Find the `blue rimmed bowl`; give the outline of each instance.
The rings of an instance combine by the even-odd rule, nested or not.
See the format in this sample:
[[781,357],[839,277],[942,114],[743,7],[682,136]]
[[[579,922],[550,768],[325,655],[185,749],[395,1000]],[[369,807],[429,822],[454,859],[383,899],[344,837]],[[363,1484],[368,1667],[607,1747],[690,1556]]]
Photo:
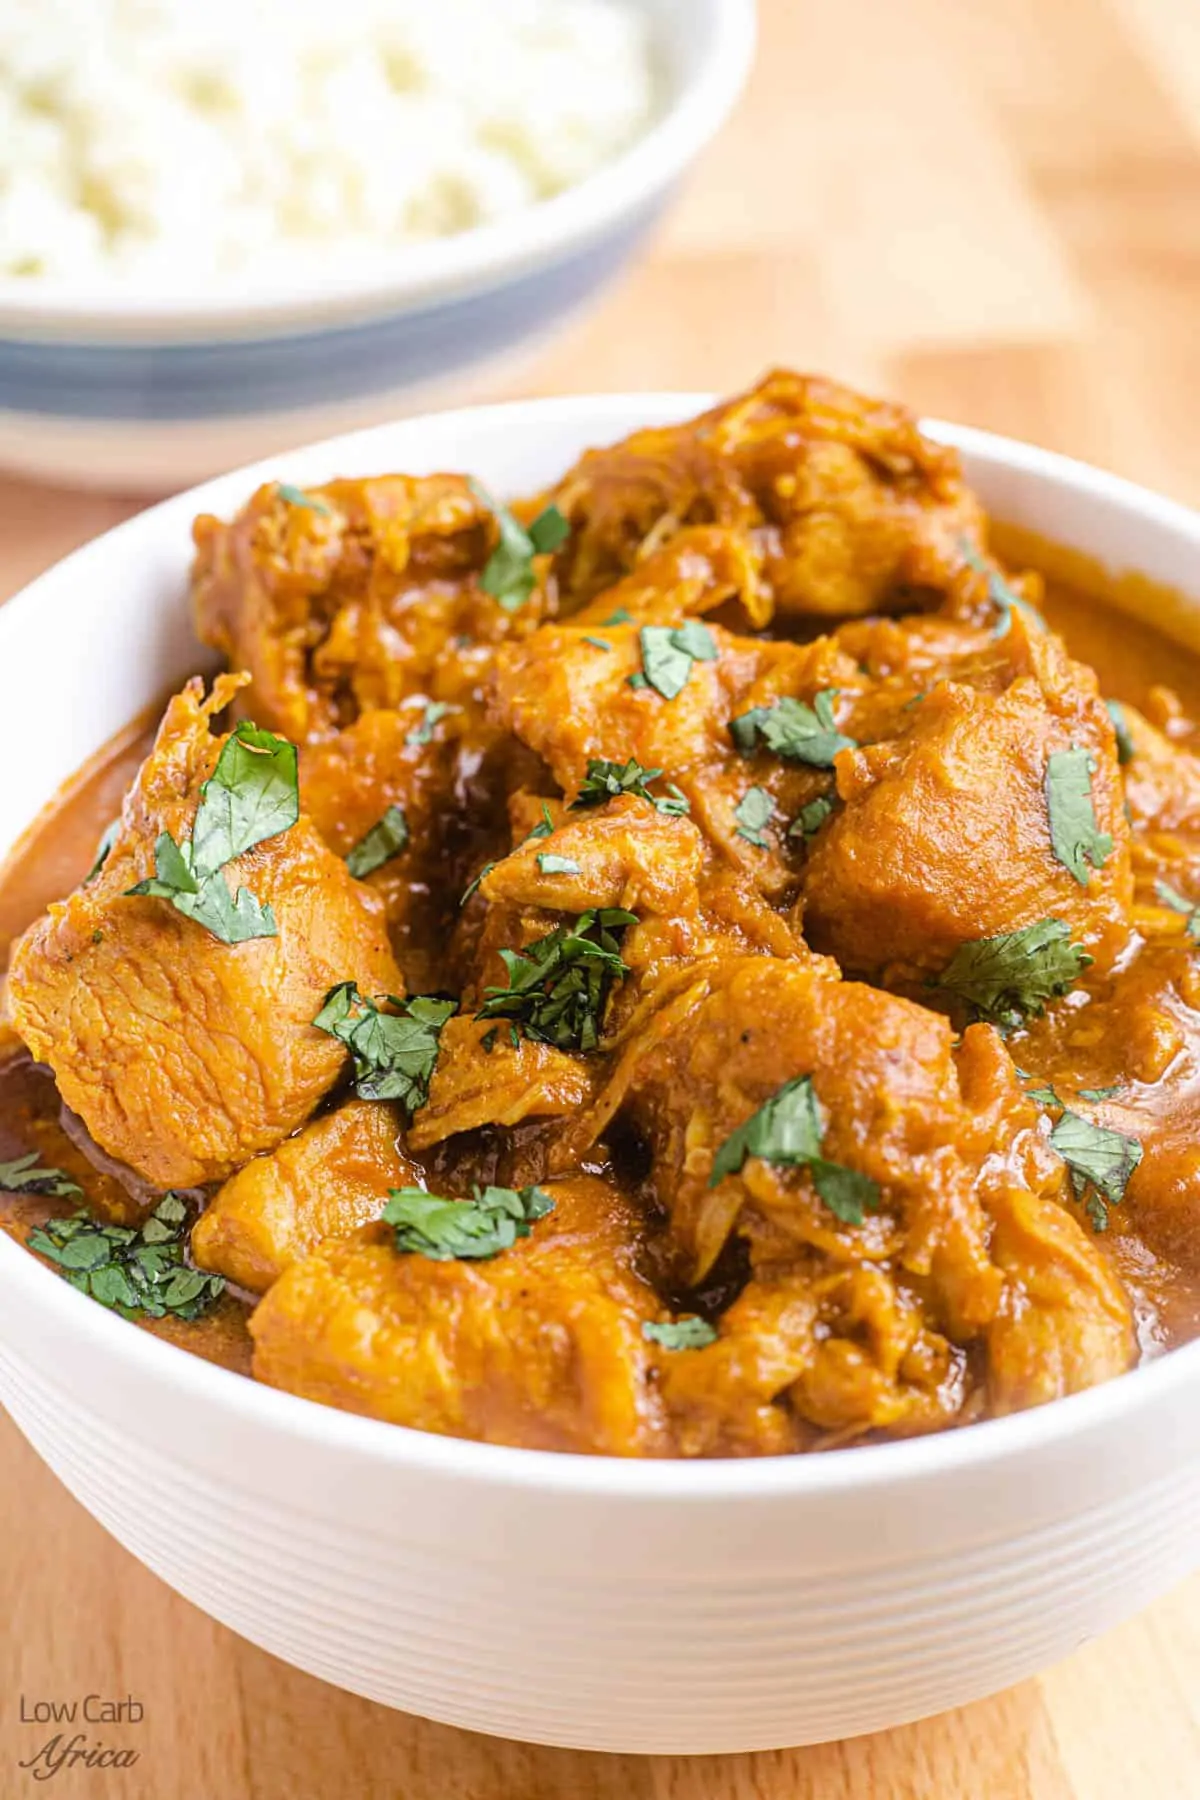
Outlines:
[[745,81],[755,46],[755,0],[631,0],[652,19],[662,95],[657,122],[621,156],[576,187],[502,221],[408,250],[371,276],[340,277],[335,265],[318,284],[193,297],[151,296],[120,290],[67,292],[16,279],[0,279],[0,466],[60,482],[158,492],[188,484],[219,469],[355,425],[376,423],[476,386],[586,308],[638,250],[689,164],[721,125]]

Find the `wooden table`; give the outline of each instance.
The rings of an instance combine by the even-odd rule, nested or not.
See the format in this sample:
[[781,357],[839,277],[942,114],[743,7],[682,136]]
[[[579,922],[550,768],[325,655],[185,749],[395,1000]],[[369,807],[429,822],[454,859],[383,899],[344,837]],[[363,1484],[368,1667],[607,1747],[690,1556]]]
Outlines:
[[[549,355],[525,388],[736,387],[776,360],[831,371],[934,412],[1039,439],[1200,503],[1200,14],[1181,0],[764,0],[764,48],[751,90],[643,265],[583,331]],[[1200,1577],[1043,1677],[990,1701],[891,1734],[803,1751],[711,1760],[615,1758],[524,1748],[429,1725],[338,1693],[252,1649],[172,1595],[85,1516],[7,1425],[0,1426],[0,1794],[119,1795],[125,1800],[1135,1800],[1195,1800],[1200,1793]],[[47,1734],[19,1717],[21,1703],[99,1693],[136,1696],[146,1716],[107,1737],[139,1748],[139,1763],[124,1772],[59,1774],[48,1788],[18,1768]],[[61,493],[0,482],[0,593],[133,509],[131,502]]]

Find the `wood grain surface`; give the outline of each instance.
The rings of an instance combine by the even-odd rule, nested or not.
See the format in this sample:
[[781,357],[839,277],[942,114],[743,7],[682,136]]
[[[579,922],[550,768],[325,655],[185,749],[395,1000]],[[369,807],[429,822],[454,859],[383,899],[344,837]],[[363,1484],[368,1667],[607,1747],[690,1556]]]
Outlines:
[[[639,269],[523,383],[524,391],[739,386],[777,360],[829,371],[936,413],[1012,432],[1092,459],[1194,503],[1200,495],[1200,10],[1188,0],[763,0],[763,48],[750,91]],[[5,1421],[0,1431],[0,1797],[39,1793],[149,1800],[1136,1800],[1195,1800],[1200,1794],[1200,1577],[1036,1681],[965,1710],[880,1736],[800,1751],[718,1759],[617,1758],[533,1749],[456,1732],[377,1708],[294,1672],[207,1620],[144,1570],[74,1503]],[[136,507],[134,502],[0,482],[0,595]],[[89,1728],[93,1738],[139,1751],[127,1770],[62,1773],[46,1784],[22,1768],[49,1733],[20,1717],[39,1700],[81,1700],[87,1693],[136,1698],[145,1715],[134,1723]]]

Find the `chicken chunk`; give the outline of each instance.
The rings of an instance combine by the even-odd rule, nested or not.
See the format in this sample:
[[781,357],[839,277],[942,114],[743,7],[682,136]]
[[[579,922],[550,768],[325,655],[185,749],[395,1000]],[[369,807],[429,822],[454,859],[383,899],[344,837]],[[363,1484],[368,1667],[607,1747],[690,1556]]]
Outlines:
[[[1061,1204],[1063,1167],[1040,1133],[1036,1106],[1021,1093],[1003,1046],[990,1027],[972,1026],[956,1056],[948,1021],[912,1003],[793,962],[733,958],[698,982],[690,1010],[652,1041],[628,1101],[651,1146],[653,1183],[682,1255],[681,1282],[703,1282],[733,1232],[747,1239],[756,1282],[721,1321],[719,1340],[665,1386],[682,1439],[704,1454],[815,1429],[840,1435],[936,1429],[970,1404],[973,1377],[963,1348],[980,1345],[999,1404],[1040,1401],[1127,1368],[1135,1354],[1130,1310],[1117,1279],[1088,1234]],[[784,1346],[764,1338],[763,1321],[779,1315]],[[703,1400],[705,1361],[714,1371],[715,1406]],[[790,1416],[783,1423],[761,1409],[780,1405]]]
[[259,722],[301,743],[351,724],[363,710],[395,707],[413,693],[452,702],[469,693],[488,663],[491,645],[510,632],[532,628],[539,608],[531,602],[514,616],[480,588],[478,578],[496,541],[497,525],[488,508],[462,475],[419,477],[398,476],[338,481],[314,489],[300,501],[278,484],[263,485],[229,525],[207,514],[196,520],[193,599],[198,635],[252,677],[246,704]]
[[128,890],[154,873],[156,842],[163,831],[184,842],[192,830],[200,787],[212,771],[223,741],[210,732],[211,717],[229,702],[237,683],[223,677],[207,701],[196,681],[170,702],[154,747],[126,799],[116,841],[98,874],[32,926],[13,949],[7,992],[14,1025],[36,1058],[52,1067],[62,1096],[102,1150],[160,1189],[223,1181],[253,1155],[271,1149],[302,1125],[345,1068],[345,1050],[312,1023],[330,987],[353,979],[365,993],[402,991],[378,908],[306,817],[229,864],[224,876],[274,911],[277,935],[226,943],[159,897],[133,897]]
[[531,1234],[489,1261],[437,1261],[398,1252],[388,1226],[370,1227],[352,1241],[327,1244],[289,1270],[262,1301],[251,1320],[256,1378],[313,1400],[427,1431],[541,1449],[623,1455],[663,1454],[669,1447],[659,1399],[649,1377],[651,1356],[641,1325],[658,1314],[658,1301],[634,1269],[639,1231],[632,1210],[608,1182],[582,1177],[546,1186],[555,1209],[532,1225]]
[[400,1118],[388,1103],[353,1100],[313,1121],[270,1153],[253,1158],[223,1186],[193,1227],[191,1243],[194,1260],[201,1267],[221,1274],[251,1293],[263,1293],[293,1264],[327,1238],[344,1238],[381,1216],[390,1188],[418,1185],[422,1174],[400,1148]]
[[[942,973],[965,943],[1011,932],[1049,918],[1066,921],[1072,937],[1101,968],[1109,966],[1128,941],[1132,895],[1128,831],[1112,726],[1089,672],[1070,662],[1056,641],[1013,620],[1014,680],[998,695],[948,680],[935,687],[912,711],[901,735],[840,756],[836,779],[842,805],[815,842],[804,872],[805,919],[815,944],[857,974],[910,984]],[[1085,814],[1091,825],[1073,864],[1054,831],[1061,815],[1065,834],[1080,834],[1078,805],[1059,800],[1054,777],[1077,764],[1083,777]]]
[[407,1140],[415,1150],[427,1149],[451,1136],[490,1124],[511,1128],[530,1118],[569,1118],[593,1099],[598,1073],[585,1059],[523,1036],[514,1045],[506,1029],[492,1022],[458,1015],[442,1028],[438,1065],[431,1080],[428,1100],[415,1115]]
[[840,617],[935,603],[967,565],[963,548],[979,547],[982,511],[961,477],[957,453],[926,438],[906,410],[864,397],[824,379],[777,370],[752,390],[683,425],[640,431],[612,448],[589,451],[549,494],[573,527],[555,562],[555,579],[568,611],[610,586],[685,527],[713,524],[746,532],[761,552],[763,582],[780,612]]

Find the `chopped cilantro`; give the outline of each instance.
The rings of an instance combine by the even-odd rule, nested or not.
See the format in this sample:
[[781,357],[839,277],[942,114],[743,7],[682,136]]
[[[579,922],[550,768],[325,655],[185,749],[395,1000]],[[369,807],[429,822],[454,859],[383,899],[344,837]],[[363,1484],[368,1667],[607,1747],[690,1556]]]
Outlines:
[[66,1218],[52,1218],[29,1235],[29,1247],[57,1264],[68,1283],[98,1302],[130,1319],[139,1315],[160,1318],[169,1315],[191,1322],[208,1310],[225,1289],[225,1278],[195,1269],[186,1261],[187,1207],[178,1194],[168,1193],[138,1229],[100,1223],[83,1210]]
[[398,1100],[412,1114],[428,1100],[429,1083],[436,1066],[441,1029],[457,1009],[457,1002],[426,997],[402,999],[382,996],[394,1010],[385,1013],[377,1000],[361,995],[353,981],[344,982],[331,989],[313,1025],[342,1042],[353,1056],[356,1094],[366,1100]]
[[807,841],[818,831],[835,809],[835,799],[831,796],[819,796],[801,808],[796,818],[789,827],[787,834],[789,838],[801,837]]
[[629,973],[621,957],[617,932],[637,922],[636,915],[621,909],[589,910],[518,951],[503,948],[499,953],[509,976],[506,987],[488,986],[478,1019],[508,1018],[515,1045],[518,1025],[526,1036],[569,1050],[594,1050],[599,1042],[603,1015],[613,983]]
[[586,775],[576,798],[571,804],[572,811],[599,805],[626,792],[648,800],[665,816],[684,816],[690,811],[690,803],[677,786],[668,783],[666,795],[657,797],[649,791],[650,784],[662,776],[662,769],[645,769],[632,757],[624,765],[603,759],[589,759]]
[[1076,1198],[1084,1202],[1094,1230],[1101,1233],[1108,1227],[1108,1207],[1123,1200],[1128,1180],[1142,1159],[1143,1150],[1139,1140],[1107,1127],[1097,1125],[1065,1109],[1062,1117],[1051,1133],[1049,1142],[1068,1165]]
[[1052,1085],[1045,1084],[1025,1089],[1028,1098],[1043,1106],[1059,1108],[1063,1105]]
[[533,1185],[519,1190],[489,1186],[475,1189],[472,1200],[462,1201],[439,1197],[417,1188],[393,1189],[381,1218],[394,1229],[397,1252],[419,1254],[431,1260],[489,1259],[512,1246],[518,1238],[530,1236],[531,1225],[552,1211],[555,1202],[541,1189]]
[[768,707],[757,707],[733,719],[728,728],[737,748],[748,755],[761,743],[782,758],[824,768],[832,767],[834,757],[843,750],[856,748],[856,740],[837,731],[834,715],[835,689],[826,689],[816,694],[812,705],[788,696]]
[[523,842],[548,838],[556,828],[547,802],[543,801],[541,805],[541,819],[531,830]]
[[607,627],[633,623],[633,615],[626,609],[622,607],[614,610],[612,614],[601,621],[602,626]]
[[584,634],[583,641],[605,652],[610,652],[612,648],[611,643],[607,640],[598,636],[590,634]]
[[569,535],[570,525],[555,505],[548,505],[527,528],[522,526],[508,508],[497,501],[477,482],[473,480],[468,483],[475,498],[493,514],[499,530],[499,541],[479,577],[482,590],[496,599],[504,610],[515,613],[528,600],[536,585],[535,556],[555,551]]
[[1127,765],[1135,756],[1135,746],[1124,709],[1120,702],[1111,699],[1104,702],[1113,725],[1116,741],[1118,761],[1122,766]]
[[1051,753],[1047,762],[1045,789],[1052,846],[1055,856],[1081,886],[1088,886],[1089,877],[1088,863],[1096,870],[1103,866],[1113,849],[1113,836],[1098,829],[1092,795],[1091,780],[1095,767],[1094,759],[1086,749],[1074,747]]
[[986,577],[989,598],[997,610],[998,616],[993,635],[996,639],[1004,637],[1010,629],[1014,609],[1019,609],[1026,618],[1041,630],[1046,630],[1045,621],[1035,607],[1018,595],[999,569],[986,563],[965,538],[960,546],[964,559],[972,569]]
[[408,845],[410,833],[405,813],[399,805],[392,804],[348,854],[346,860],[351,876],[362,879],[398,855]]
[[421,722],[407,734],[406,743],[417,746],[425,745],[432,741],[436,726],[451,709],[448,703],[427,700]]
[[580,873],[580,864],[572,859],[555,854],[542,852],[537,855],[537,860],[540,870],[545,874],[567,874],[572,875]]
[[687,1315],[674,1320],[663,1322],[645,1321],[642,1326],[642,1334],[645,1339],[673,1352],[704,1348],[716,1341],[718,1336],[716,1329],[705,1320],[695,1315]]
[[1009,1030],[1026,1017],[1041,1014],[1047,1001],[1066,992],[1093,959],[1079,946],[1070,943],[1070,925],[1056,918],[1046,918],[1016,931],[967,942],[959,947],[945,971],[929,985],[952,993],[969,1007],[975,1016]]
[[279,497],[289,506],[309,510],[326,515],[331,515],[333,509],[324,501],[291,484],[281,482],[277,484],[276,490]]
[[294,744],[244,721],[228,736],[211,777],[202,785],[191,838],[178,845],[168,832],[161,833],[155,845],[155,876],[138,883],[127,894],[166,898],[180,913],[205,927],[222,942],[230,944],[278,934],[272,907],[261,905],[246,888],[231,892],[221,870],[254,846],[289,829],[299,817],[297,754]]
[[880,1191],[872,1178],[824,1158],[821,1154],[824,1123],[810,1075],[787,1080],[749,1119],[726,1139],[715,1156],[708,1186],[716,1187],[722,1179],[739,1171],[748,1157],[758,1157],[772,1164],[807,1166],[818,1195],[841,1222],[861,1226],[865,1212],[878,1208]]
[[1194,942],[1200,942],[1200,906],[1187,899],[1165,881],[1157,880],[1155,884],[1155,893],[1160,902],[1170,909],[1185,916],[1185,929],[1187,936]]
[[493,860],[485,863],[463,893],[459,902],[460,907],[464,907],[479,889],[482,881],[497,866]]
[[84,885],[89,884],[99,873],[106,863],[118,835],[120,827],[120,818],[112,820],[106,828],[97,846],[93,862],[84,879]]
[[1104,1087],[1094,1088],[1083,1088],[1079,1090],[1079,1097],[1090,1102],[1101,1102],[1111,1098],[1121,1091],[1121,1083],[1116,1083]]
[[695,661],[716,661],[719,654],[710,630],[698,620],[688,619],[679,627],[644,625],[639,632],[643,670],[629,679],[630,685],[652,687],[664,698],[670,700],[677,696],[686,684]]
[[766,790],[757,786],[750,786],[734,810],[734,817],[738,820],[737,835],[763,850],[769,848],[769,841],[765,834],[765,828],[774,815],[774,801]]
[[32,1152],[9,1162],[0,1162],[0,1191],[12,1193],[27,1193],[63,1197],[81,1195],[83,1190],[59,1169],[39,1167],[37,1152]]
[[498,1035],[498,1027],[492,1027],[480,1037],[480,1045],[486,1054],[491,1055],[495,1047]]

